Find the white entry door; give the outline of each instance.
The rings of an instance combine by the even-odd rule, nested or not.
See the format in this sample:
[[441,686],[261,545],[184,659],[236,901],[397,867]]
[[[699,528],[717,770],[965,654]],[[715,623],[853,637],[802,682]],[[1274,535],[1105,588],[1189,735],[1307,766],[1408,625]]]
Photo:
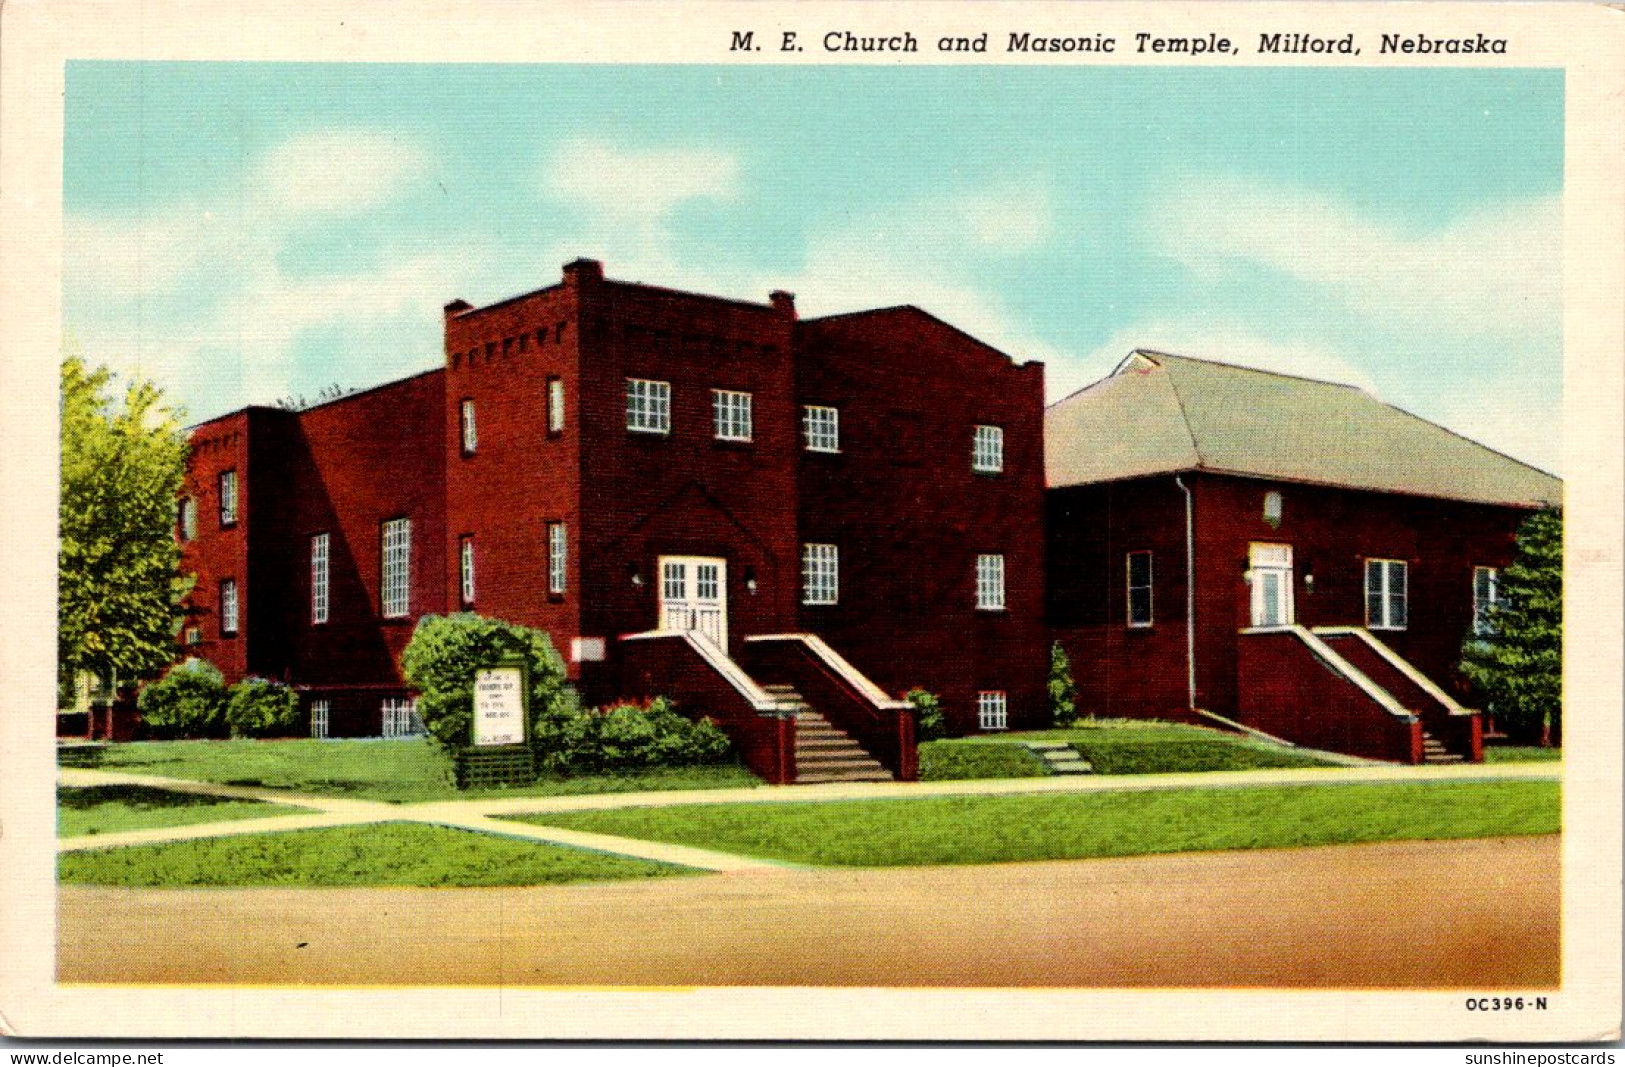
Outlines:
[[1253,543],[1249,550],[1249,573],[1251,588],[1251,625],[1255,627],[1289,626],[1295,621],[1293,591],[1293,558],[1291,545]]
[[661,576],[659,629],[664,630],[699,631],[726,652],[727,646],[726,561],[722,558],[704,557],[660,557],[659,562]]

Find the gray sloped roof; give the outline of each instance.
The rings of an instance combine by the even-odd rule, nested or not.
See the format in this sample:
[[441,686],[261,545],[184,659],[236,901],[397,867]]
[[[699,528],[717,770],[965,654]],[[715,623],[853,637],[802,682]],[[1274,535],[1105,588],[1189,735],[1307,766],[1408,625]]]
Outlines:
[[1283,480],[1497,504],[1536,506],[1561,503],[1562,483],[1553,476],[1381,401],[1355,387],[1154,352],[1138,350],[1110,376],[1051,406],[1046,413],[1047,478],[1049,486],[1077,485],[1188,470],[1204,470]]

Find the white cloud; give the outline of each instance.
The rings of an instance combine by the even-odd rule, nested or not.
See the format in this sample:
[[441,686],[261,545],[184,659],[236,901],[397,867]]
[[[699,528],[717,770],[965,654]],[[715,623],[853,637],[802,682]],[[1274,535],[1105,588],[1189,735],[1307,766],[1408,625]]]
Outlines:
[[1464,337],[1514,336],[1551,328],[1560,316],[1562,247],[1561,205],[1557,197],[1514,201],[1481,209],[1434,230],[1413,233],[1364,217],[1351,206],[1321,193],[1234,178],[1193,179],[1152,204],[1151,214],[1158,250],[1203,274],[1225,273],[1239,263],[1262,266],[1329,290],[1330,295],[1377,322],[1419,331],[1446,331]]
[[593,139],[581,139],[562,144],[545,166],[543,181],[545,191],[602,216],[653,223],[664,219],[679,204],[696,199],[729,200],[738,195],[739,163],[734,154],[717,149],[693,148],[632,149]]
[[966,228],[979,244],[991,251],[1018,253],[1031,251],[1041,246],[1052,234],[1053,218],[1047,193],[1042,187],[1013,185],[1006,188],[990,190],[953,199],[948,202],[945,223],[947,229]]
[[230,240],[221,218],[209,210],[175,209],[163,213],[130,219],[64,216],[63,255],[72,285],[104,302],[123,302],[177,287]]
[[277,146],[259,160],[250,179],[251,192],[277,214],[285,216],[312,213],[353,214],[396,197],[415,178],[425,175],[428,156],[414,142],[400,137],[367,130],[330,130],[299,135]]

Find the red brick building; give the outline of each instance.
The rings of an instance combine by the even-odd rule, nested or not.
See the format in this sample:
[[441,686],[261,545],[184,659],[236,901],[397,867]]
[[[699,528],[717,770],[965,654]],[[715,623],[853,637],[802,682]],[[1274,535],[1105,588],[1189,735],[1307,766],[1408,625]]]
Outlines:
[[1463,641],[1495,596],[1497,575],[1513,559],[1515,531],[1532,509],[1561,503],[1559,480],[1349,387],[1151,352],[1127,358],[1112,375],[1049,408],[1046,416],[1048,617],[1071,660],[1084,714],[1212,721],[1214,715],[1302,744],[1397,761],[1481,756],[1480,718],[1460,703],[1471,696],[1455,669]]
[[897,697],[916,684],[942,696],[952,731],[1040,725],[1048,718],[1044,695],[1042,366],[1013,360],[911,306],[800,322],[787,292],[761,305],[608,280],[594,260],[566,265],[562,283],[478,309],[458,300],[445,308],[445,367],[296,413],[254,407],[197,426],[183,510],[184,567],[200,575],[181,642],[235,679],[250,673],[285,679],[302,688],[318,734],[396,733],[414,728],[397,662],[420,616],[465,609],[547,630],[587,701],[666,693],[719,718],[755,767],[777,781],[867,770],[912,773],[912,721]]

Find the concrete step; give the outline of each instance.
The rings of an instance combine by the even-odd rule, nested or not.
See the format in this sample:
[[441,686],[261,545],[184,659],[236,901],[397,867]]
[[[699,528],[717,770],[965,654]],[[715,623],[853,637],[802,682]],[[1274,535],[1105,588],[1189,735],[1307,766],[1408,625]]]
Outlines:
[[1077,775],[1093,773],[1092,765],[1086,760],[1069,744],[1064,742],[1041,742],[1023,742],[1022,745],[1042,758],[1052,773],[1058,775]]

